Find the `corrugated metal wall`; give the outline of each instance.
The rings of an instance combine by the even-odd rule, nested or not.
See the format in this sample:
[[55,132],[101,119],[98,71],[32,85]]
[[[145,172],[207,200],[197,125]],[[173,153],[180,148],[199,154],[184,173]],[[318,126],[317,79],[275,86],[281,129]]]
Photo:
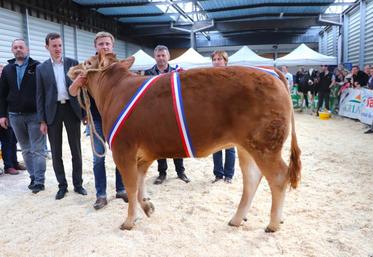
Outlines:
[[373,65],[373,0],[367,2],[366,12],[365,23],[365,39],[364,58],[364,63]]
[[51,22],[41,19],[29,16],[28,20],[29,24],[29,42],[30,56],[35,59],[41,62],[45,61],[46,59],[50,58],[49,53],[45,47],[45,38],[47,34],[52,32],[61,33],[61,25],[56,23]]
[[14,57],[11,51],[11,44],[14,39],[19,38],[24,38],[23,33],[23,19],[21,14],[15,12],[0,8],[0,64],[7,65],[7,60],[14,58]]
[[326,32],[327,49],[326,54],[332,56],[336,56],[334,51],[335,47],[335,43],[334,32],[332,27],[330,27]]
[[75,59],[77,59],[76,43],[75,36],[75,32],[74,28],[69,26],[63,25],[63,37],[64,51],[64,55],[65,57],[69,57]]
[[359,8],[357,8],[349,14],[348,33],[347,38],[348,36],[348,47],[347,45],[348,51],[348,55],[347,59],[349,63],[355,64],[359,64],[359,60],[360,38],[360,15]]
[[[94,42],[95,33],[85,31],[68,26],[29,16],[24,15],[0,7],[0,64],[6,64],[8,59],[14,58],[14,57],[11,51],[11,42],[17,38],[23,38],[29,41],[30,55],[33,58],[42,62],[47,59],[50,58],[49,53],[45,48],[45,38],[48,33],[52,32],[56,32],[61,34],[63,38],[64,50],[64,55],[68,57],[76,59],[80,62],[95,54]],[[134,53],[140,49],[138,45],[119,40],[116,40],[114,51],[117,53],[118,57],[122,59]],[[28,31],[26,26],[28,20]],[[29,34],[27,36],[27,30]]]

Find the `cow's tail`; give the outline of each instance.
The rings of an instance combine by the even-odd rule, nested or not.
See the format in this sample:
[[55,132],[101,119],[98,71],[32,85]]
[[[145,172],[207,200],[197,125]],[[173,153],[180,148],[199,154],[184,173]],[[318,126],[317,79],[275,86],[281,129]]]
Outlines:
[[[290,184],[293,189],[297,188],[298,185],[301,177],[301,172],[302,164],[300,159],[301,151],[298,145],[295,129],[294,110],[293,105],[291,100],[291,149],[289,166],[288,170],[288,174],[290,182]],[[289,93],[290,98],[290,94],[287,81],[285,77],[282,73],[282,72],[277,69],[275,69],[277,74],[279,75],[280,79],[286,87],[286,89]]]

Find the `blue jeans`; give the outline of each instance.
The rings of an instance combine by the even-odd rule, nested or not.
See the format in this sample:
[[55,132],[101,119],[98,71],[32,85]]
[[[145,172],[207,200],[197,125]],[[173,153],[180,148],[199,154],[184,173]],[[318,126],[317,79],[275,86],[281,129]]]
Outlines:
[[8,129],[3,129],[5,128],[0,127],[0,136],[1,146],[2,156],[4,163],[4,170],[6,170],[10,168],[14,168],[18,165],[17,156],[17,141],[13,131],[11,127],[8,127]]
[[222,151],[219,151],[213,154],[214,169],[213,169],[215,177],[222,178],[224,177],[232,179],[233,175],[234,175],[235,157],[235,147],[231,148],[225,149],[225,160],[224,167],[223,169]]
[[9,113],[9,119],[11,126],[20,145],[21,146],[23,158],[32,181],[33,179],[35,184],[44,184],[45,178],[46,165],[45,146],[45,136],[40,131],[40,125],[38,121],[36,113],[29,113],[17,114]]
[[[105,157],[99,157],[93,154],[93,168],[95,180],[96,196],[98,198],[102,198],[106,197],[106,187],[107,183],[106,176],[105,161]],[[115,173],[116,177],[116,192],[122,192],[126,190],[122,181],[122,178],[117,168]],[[105,139],[102,129],[102,123],[101,119],[94,119],[94,125],[97,132],[101,137],[101,138]],[[97,153],[102,154],[104,151],[104,147],[100,141],[94,136],[94,147]]]

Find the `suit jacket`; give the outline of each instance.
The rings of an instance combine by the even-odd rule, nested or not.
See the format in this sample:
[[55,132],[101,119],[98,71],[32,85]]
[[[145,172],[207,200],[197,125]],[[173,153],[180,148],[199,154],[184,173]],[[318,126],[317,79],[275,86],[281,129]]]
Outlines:
[[[36,71],[37,93],[37,110],[39,122],[45,122],[50,126],[54,121],[57,109],[58,101],[57,103],[58,96],[57,85],[54,73],[52,64],[51,59],[49,59],[37,66]],[[70,67],[77,65],[79,63],[75,60],[70,58],[65,57],[64,59],[63,57],[66,86],[67,92],[69,92],[68,89],[72,82],[68,76],[66,75]],[[76,116],[80,119],[82,119],[82,110],[76,97],[74,97],[69,94],[69,99],[68,104],[70,104]]]

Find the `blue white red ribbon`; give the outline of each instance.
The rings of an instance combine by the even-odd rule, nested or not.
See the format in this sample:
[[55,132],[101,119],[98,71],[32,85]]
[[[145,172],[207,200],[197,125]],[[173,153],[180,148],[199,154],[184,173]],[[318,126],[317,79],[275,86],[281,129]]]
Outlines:
[[194,157],[194,150],[192,144],[191,139],[186,122],[183,104],[181,90],[181,85],[180,81],[179,74],[178,72],[172,72],[170,79],[171,79],[171,84],[173,101],[173,105],[176,118],[180,136],[182,140],[182,144],[187,157]]
[[249,66],[247,67],[251,68],[265,72],[277,78],[279,78],[279,76],[273,69],[267,68],[256,66]]
[[130,115],[133,111],[135,106],[148,89],[158,80],[161,75],[156,76],[152,77],[151,78],[143,82],[143,83],[138,89],[134,95],[127,104],[124,108],[115,122],[111,130],[110,131],[108,138],[109,147],[111,148],[112,145],[118,133],[123,126]]

